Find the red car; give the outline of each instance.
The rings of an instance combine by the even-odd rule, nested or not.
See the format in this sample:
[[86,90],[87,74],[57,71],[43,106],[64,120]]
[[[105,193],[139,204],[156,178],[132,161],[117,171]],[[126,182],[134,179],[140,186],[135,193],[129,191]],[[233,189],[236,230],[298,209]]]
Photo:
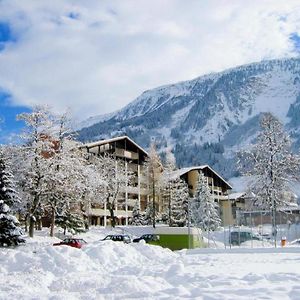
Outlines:
[[65,238],[64,240],[58,243],[54,243],[53,246],[56,246],[65,245],[77,248],[81,248],[86,244],[88,243],[82,239],[74,238]]

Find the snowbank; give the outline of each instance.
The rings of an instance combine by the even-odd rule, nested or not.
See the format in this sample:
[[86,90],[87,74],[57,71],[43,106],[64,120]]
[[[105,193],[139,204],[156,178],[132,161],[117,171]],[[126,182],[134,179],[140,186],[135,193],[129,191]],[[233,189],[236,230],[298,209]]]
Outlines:
[[299,289],[300,271],[298,265],[300,261],[300,247],[282,248],[262,248],[206,249],[183,250],[175,252],[156,246],[147,245],[143,242],[128,244],[99,240],[110,231],[94,227],[90,232],[80,236],[89,243],[81,249],[64,246],[53,247],[52,243],[57,241],[57,238],[51,238],[38,234],[34,239],[30,239],[26,245],[13,249],[0,248],[0,299],[127,299],[131,298],[162,299],[180,299],[184,298],[211,299],[295,299],[299,298]]

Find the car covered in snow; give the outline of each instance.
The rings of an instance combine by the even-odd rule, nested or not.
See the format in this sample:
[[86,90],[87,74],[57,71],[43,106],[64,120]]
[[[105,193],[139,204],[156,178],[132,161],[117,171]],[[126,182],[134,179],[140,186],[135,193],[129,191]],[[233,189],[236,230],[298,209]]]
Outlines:
[[255,232],[251,232],[250,230],[239,230],[230,232],[229,241],[231,245],[240,245],[245,242],[248,241],[255,240],[259,241],[263,240],[262,236]]
[[101,240],[103,241],[107,241],[109,240],[118,242],[131,243],[131,239],[129,235],[125,235],[120,234],[116,235],[108,235],[103,239]]
[[65,238],[63,241],[56,243],[53,244],[53,246],[58,246],[65,245],[80,249],[81,248],[88,243],[85,240],[77,238]]
[[143,240],[147,243],[158,242],[160,238],[159,235],[155,234],[145,234],[141,236],[141,237],[133,239],[133,242],[136,243],[141,241],[142,240]]

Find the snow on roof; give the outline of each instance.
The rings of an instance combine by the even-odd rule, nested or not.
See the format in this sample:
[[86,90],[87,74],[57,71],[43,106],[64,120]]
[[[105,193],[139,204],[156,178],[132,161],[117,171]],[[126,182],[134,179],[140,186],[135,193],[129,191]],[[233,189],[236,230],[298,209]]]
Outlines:
[[246,193],[245,192],[241,192],[239,193],[233,193],[229,194],[229,199],[237,199],[242,197],[246,195]]
[[206,168],[207,168],[213,173],[217,176],[231,189],[232,189],[232,186],[221,176],[214,170],[208,165],[202,165],[200,166],[195,166],[183,168],[177,170],[172,172],[171,177],[173,179],[175,179],[182,176],[183,175],[191,171],[196,170],[202,170]]
[[286,206],[282,206],[278,207],[278,210],[281,211],[289,211],[300,210],[300,206],[297,203],[293,202],[288,202]]
[[240,192],[238,193],[233,193],[226,196],[220,196],[220,200],[236,200],[245,196],[247,194],[244,192]]
[[148,156],[148,153],[140,146],[127,136],[122,136],[113,138],[110,139],[102,140],[90,143],[87,143],[80,147],[83,148],[91,148],[102,145],[118,141],[125,139],[126,139],[132,143],[134,145],[146,155]]

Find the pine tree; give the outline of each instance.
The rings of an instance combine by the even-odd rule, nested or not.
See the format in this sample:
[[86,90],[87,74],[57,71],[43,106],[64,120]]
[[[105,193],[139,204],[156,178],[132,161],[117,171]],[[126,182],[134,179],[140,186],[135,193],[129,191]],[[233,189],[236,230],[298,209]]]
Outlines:
[[25,242],[25,240],[21,237],[22,233],[18,220],[14,216],[10,214],[10,209],[8,205],[4,203],[4,200],[0,200],[0,246],[12,246],[20,244]]
[[163,219],[167,220],[170,226],[184,226],[187,224],[189,192],[187,183],[176,176],[174,179],[174,172],[176,169],[175,158],[172,152],[168,151],[166,154],[166,160],[161,178],[161,189],[164,196],[168,203],[163,213]]
[[62,228],[64,229],[64,234],[66,234],[67,229],[70,233],[75,234],[83,232],[85,232],[85,223],[83,219],[83,216],[77,212],[78,213],[74,213],[68,209],[61,214],[57,214],[55,220],[56,224]]
[[239,153],[238,167],[243,175],[250,176],[251,180],[248,189],[256,195],[256,199],[255,203],[259,208],[268,210],[271,212],[274,237],[276,247],[276,213],[279,208],[284,208],[289,204],[283,196],[284,193],[290,190],[288,183],[298,180],[300,161],[299,156],[291,153],[291,142],[280,121],[270,113],[263,114],[260,124],[261,129],[256,142],[249,151],[243,151]]
[[144,225],[153,225],[153,216],[155,213],[155,220],[157,216],[157,212],[153,210],[153,203],[152,201],[148,201],[146,208],[144,212]]
[[131,220],[132,225],[141,226],[139,225],[144,225],[144,219],[143,214],[141,214],[138,201],[136,201],[136,202],[133,209],[132,214],[132,222]]
[[214,230],[221,224],[221,220],[219,216],[218,210],[218,206],[215,202],[208,186],[205,176],[200,172],[199,175],[197,188],[194,196],[191,202],[191,208],[190,206],[192,222],[197,226],[198,226],[205,231],[209,231]]
[[19,199],[18,200],[17,194],[14,188],[13,177],[8,168],[6,164],[2,149],[0,149],[0,245],[4,246],[4,245],[8,246],[17,245],[26,241],[21,238],[22,232],[18,221],[14,216],[10,214],[10,206],[15,206]]
[[186,182],[179,178],[170,182],[170,197],[171,201],[170,206],[170,226],[176,226],[181,227],[186,225],[187,224],[188,212],[189,190],[187,185]]
[[21,202],[20,201],[17,195],[13,181],[13,176],[9,170],[8,169],[7,163],[4,162],[7,161],[4,156],[3,150],[0,147],[0,200],[3,200],[5,204],[11,207],[16,207],[17,203]]

